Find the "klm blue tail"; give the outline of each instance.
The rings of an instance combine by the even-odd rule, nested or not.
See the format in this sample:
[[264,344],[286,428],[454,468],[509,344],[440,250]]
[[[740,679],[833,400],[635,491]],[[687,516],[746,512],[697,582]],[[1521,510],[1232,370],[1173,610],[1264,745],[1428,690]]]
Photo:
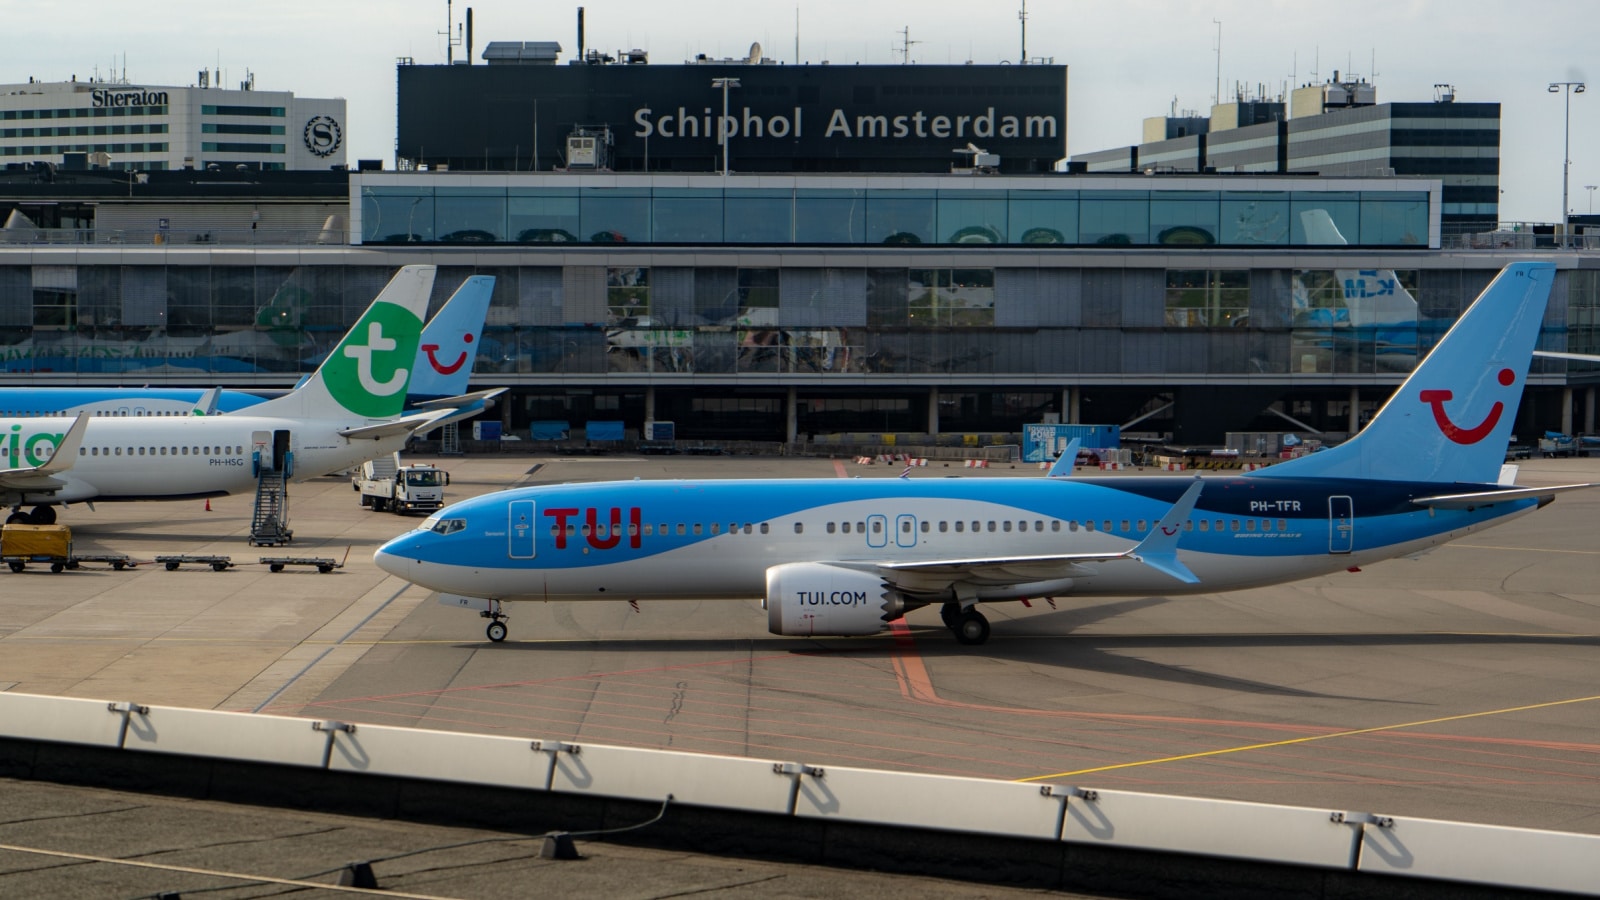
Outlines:
[[1553,263],[1522,262],[1508,265],[1463,314],[1360,434],[1340,446],[1258,471],[1257,477],[1324,477],[1429,482],[1495,483],[1502,464],[1554,277]]

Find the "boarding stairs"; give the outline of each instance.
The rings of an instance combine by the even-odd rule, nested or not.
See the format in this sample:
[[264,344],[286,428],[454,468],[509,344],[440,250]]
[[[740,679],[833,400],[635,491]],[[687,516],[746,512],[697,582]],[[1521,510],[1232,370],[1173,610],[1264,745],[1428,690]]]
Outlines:
[[463,453],[459,431],[459,422],[450,422],[441,427],[441,444],[440,451],[441,455],[459,455]]
[[289,506],[285,473],[279,469],[262,468],[259,473],[249,544],[253,546],[277,546],[289,543],[292,539],[292,530],[287,527]]

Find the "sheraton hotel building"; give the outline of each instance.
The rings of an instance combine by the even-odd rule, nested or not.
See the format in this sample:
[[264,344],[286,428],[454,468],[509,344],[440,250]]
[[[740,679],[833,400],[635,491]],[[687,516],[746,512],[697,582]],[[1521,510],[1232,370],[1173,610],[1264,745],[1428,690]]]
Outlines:
[[[282,388],[315,364],[400,264],[439,266],[434,308],[472,273],[498,278],[473,384],[513,389],[493,414],[525,438],[532,422],[674,421],[679,440],[809,441],[839,435],[1008,433],[1042,421],[1114,424],[1192,444],[1221,444],[1228,432],[1292,431],[1338,437],[1358,427],[1507,261],[1547,257],[1559,268],[1541,339],[1542,349],[1599,352],[1600,253],[1496,229],[1499,104],[1461,102],[1332,104],[1308,114],[1214,111],[1205,141],[1142,146],[1067,161],[1068,71],[1063,65],[865,66],[776,64],[752,58],[654,65],[640,52],[560,64],[554,44],[493,43],[475,65],[398,65],[397,165],[273,173],[236,161],[228,171],[105,172],[42,156],[16,161],[0,175],[0,381],[16,384],[222,384]],[[1596,367],[1536,359],[1517,430],[1595,431]],[[0,95],[7,128],[18,98]],[[1415,315],[1392,313],[1408,295]]]

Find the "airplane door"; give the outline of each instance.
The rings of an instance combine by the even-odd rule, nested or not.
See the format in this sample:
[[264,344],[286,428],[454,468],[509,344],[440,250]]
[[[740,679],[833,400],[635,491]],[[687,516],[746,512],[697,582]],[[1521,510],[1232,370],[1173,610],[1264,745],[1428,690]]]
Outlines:
[[911,548],[917,546],[917,521],[915,516],[908,514],[900,514],[896,520],[896,545],[905,548]]
[[515,559],[530,559],[536,556],[534,533],[535,511],[535,500],[516,500],[508,503],[508,557]]
[[888,542],[887,525],[887,518],[883,515],[869,515],[867,519],[868,534],[866,539],[869,547],[881,548],[886,546]]
[[290,474],[290,465],[291,433],[287,430],[274,430],[273,435],[273,449],[272,456],[274,469]]
[[1348,496],[1329,496],[1329,504],[1330,554],[1347,554],[1353,551],[1353,505],[1352,498]]

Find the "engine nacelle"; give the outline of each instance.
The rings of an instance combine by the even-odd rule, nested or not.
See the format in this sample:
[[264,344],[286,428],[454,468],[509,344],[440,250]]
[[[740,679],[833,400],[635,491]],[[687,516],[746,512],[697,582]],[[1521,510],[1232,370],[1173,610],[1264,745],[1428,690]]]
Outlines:
[[909,608],[899,594],[888,589],[882,579],[873,574],[823,563],[795,563],[771,567],[767,571],[767,592],[764,601],[771,633],[783,635],[870,635],[886,630],[888,622],[901,616]]

